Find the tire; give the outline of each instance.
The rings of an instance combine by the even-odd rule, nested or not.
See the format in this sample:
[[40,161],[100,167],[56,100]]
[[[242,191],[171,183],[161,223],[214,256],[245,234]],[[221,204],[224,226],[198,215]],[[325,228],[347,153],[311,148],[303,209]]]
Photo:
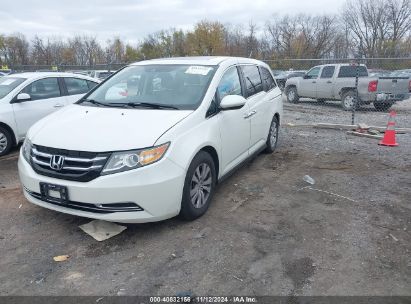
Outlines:
[[[349,90],[349,91],[344,92],[341,97],[341,105],[344,111],[352,111],[354,106],[355,100],[355,93],[353,90]],[[357,101],[357,107],[355,108],[358,108],[359,101]]]
[[268,154],[274,152],[276,148],[278,142],[279,124],[278,120],[276,116],[274,116],[270,125],[270,128],[266,143],[267,146],[264,152]]
[[8,130],[3,127],[0,126],[0,156],[2,156],[8,154],[13,145],[12,135],[11,134]]
[[373,104],[374,106],[377,111],[386,111],[390,109],[392,105],[391,103],[375,103]]
[[297,103],[299,100],[299,98],[296,87],[292,86],[290,87],[288,87],[286,92],[287,100],[288,102],[293,103]]
[[[187,171],[184,186],[180,213],[179,215],[181,219],[191,221],[205,214],[209,206],[213,196],[216,184],[216,179],[217,179],[214,161],[210,154],[204,151],[200,151],[193,159]],[[192,196],[191,193],[195,193]]]

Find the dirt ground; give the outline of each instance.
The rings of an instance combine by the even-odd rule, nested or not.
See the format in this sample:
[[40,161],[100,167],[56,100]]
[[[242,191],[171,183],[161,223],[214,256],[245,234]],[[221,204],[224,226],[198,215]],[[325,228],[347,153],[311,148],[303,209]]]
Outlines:
[[[194,295],[411,295],[411,134],[398,135],[399,148],[378,147],[376,140],[349,136],[343,131],[284,127],[281,132],[281,141],[277,151],[271,155],[260,155],[219,186],[208,213],[192,223],[173,219],[158,223],[129,225],[123,233],[104,242],[97,242],[80,230],[79,225],[86,223],[88,219],[61,214],[32,205],[24,199],[17,176],[17,150],[11,155],[0,159],[0,295],[175,295],[182,292],[189,292]],[[297,105],[285,105],[285,122],[299,123],[340,121],[347,123],[347,114],[331,105],[316,105],[303,102]],[[361,111],[360,115],[385,126],[387,114]],[[69,254],[68,262],[53,262],[53,256]],[[303,176],[308,174],[317,182],[312,186],[303,181]],[[409,124],[411,115],[405,110],[403,122]]]

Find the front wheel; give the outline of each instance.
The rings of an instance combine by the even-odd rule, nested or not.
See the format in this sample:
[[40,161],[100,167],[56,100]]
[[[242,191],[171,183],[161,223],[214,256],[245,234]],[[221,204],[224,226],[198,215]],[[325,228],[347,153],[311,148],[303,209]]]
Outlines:
[[187,172],[184,185],[180,216],[182,218],[186,220],[193,220],[205,214],[210,204],[214,191],[217,177],[214,162],[210,154],[204,151],[200,151],[195,157],[191,163]]
[[293,103],[297,103],[299,100],[299,98],[296,87],[293,86],[288,88],[286,94],[288,102]]
[[276,116],[274,116],[271,123],[269,132],[266,143],[267,146],[265,150],[263,151],[266,153],[270,153],[274,152],[277,145],[278,139],[279,128],[279,124],[278,120]]
[[8,130],[2,127],[0,127],[0,156],[7,155],[12,147],[13,142],[12,140],[12,136]]

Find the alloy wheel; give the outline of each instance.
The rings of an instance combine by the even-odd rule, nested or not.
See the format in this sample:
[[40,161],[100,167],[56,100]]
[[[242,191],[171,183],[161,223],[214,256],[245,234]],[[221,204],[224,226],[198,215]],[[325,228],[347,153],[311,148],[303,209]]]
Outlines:
[[197,166],[196,170],[195,170],[191,180],[190,191],[190,197],[192,205],[196,208],[202,208],[206,203],[209,197],[211,192],[212,180],[212,176],[211,169],[209,165],[205,163],[201,163],[201,164]]
[[2,153],[7,148],[8,142],[7,138],[5,134],[0,132],[0,153]]
[[290,90],[288,93],[288,99],[289,101],[293,101],[295,96],[295,94],[294,90]]
[[278,132],[277,128],[278,128],[277,124],[275,120],[273,120],[270,129],[270,147],[274,149],[276,145],[277,141],[277,134]]

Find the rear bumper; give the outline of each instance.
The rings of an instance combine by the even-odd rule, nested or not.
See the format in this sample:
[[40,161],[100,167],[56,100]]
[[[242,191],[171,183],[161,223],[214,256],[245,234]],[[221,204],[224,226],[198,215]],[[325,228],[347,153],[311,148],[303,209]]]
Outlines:
[[394,103],[397,101],[399,101],[407,99],[411,96],[410,95],[409,93],[396,94],[388,93],[377,93],[376,96],[374,103]]

